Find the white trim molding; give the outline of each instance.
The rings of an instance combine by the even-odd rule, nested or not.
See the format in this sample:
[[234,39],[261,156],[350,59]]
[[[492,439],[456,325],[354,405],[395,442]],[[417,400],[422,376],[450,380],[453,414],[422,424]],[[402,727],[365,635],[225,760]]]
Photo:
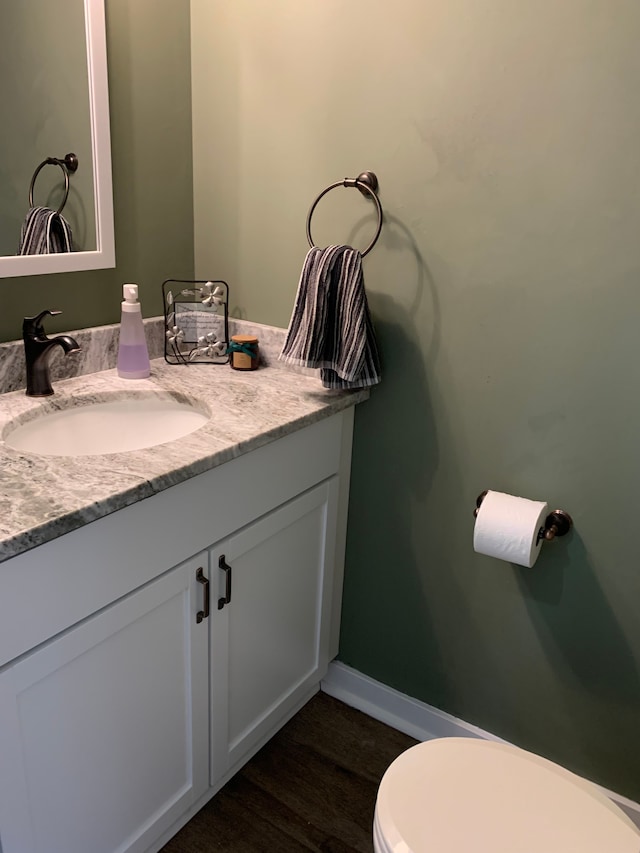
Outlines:
[[[339,662],[333,661],[330,665],[325,679],[321,683],[321,690],[350,706],[420,741],[443,737],[470,737],[504,743],[509,742],[427,704],[399,692]],[[640,830],[640,804],[596,784],[599,791],[612,800]]]

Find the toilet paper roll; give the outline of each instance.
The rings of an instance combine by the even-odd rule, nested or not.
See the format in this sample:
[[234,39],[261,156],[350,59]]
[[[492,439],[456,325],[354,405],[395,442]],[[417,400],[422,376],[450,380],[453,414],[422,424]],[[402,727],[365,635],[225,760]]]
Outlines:
[[488,491],[482,502],[476,518],[473,543],[475,552],[531,568],[537,559],[543,540],[538,535],[548,513],[548,504],[494,491]]

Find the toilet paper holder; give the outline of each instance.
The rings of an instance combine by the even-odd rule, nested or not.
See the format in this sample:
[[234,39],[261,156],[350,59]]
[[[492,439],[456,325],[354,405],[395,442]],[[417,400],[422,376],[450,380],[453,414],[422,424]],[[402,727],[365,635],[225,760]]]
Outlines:
[[[537,533],[537,541],[543,540],[550,541],[559,536],[564,536],[571,529],[573,522],[571,516],[565,511],[561,509],[556,509],[547,515],[544,524]],[[481,505],[486,495],[488,490],[484,490],[478,497],[476,501],[476,507],[474,511],[474,517],[477,517]]]

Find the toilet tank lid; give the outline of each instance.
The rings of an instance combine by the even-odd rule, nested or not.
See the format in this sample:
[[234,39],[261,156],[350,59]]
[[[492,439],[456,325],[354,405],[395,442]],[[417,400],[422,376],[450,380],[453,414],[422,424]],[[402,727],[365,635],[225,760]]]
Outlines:
[[477,853],[570,853],[640,853],[640,833],[624,813],[592,784],[548,760],[507,744],[468,738],[440,738],[416,745],[399,756],[388,768],[380,784],[376,806],[376,821],[389,849],[412,853],[458,853],[462,850]]

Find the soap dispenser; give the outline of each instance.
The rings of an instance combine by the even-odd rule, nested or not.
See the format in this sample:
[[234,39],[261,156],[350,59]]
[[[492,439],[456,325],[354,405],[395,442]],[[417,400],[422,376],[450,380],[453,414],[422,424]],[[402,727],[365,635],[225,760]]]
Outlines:
[[134,284],[123,284],[123,301],[121,307],[121,320],[117,368],[118,375],[123,378],[130,379],[139,379],[148,377],[150,373],[150,363],[142,319],[141,306],[138,300],[138,286]]

